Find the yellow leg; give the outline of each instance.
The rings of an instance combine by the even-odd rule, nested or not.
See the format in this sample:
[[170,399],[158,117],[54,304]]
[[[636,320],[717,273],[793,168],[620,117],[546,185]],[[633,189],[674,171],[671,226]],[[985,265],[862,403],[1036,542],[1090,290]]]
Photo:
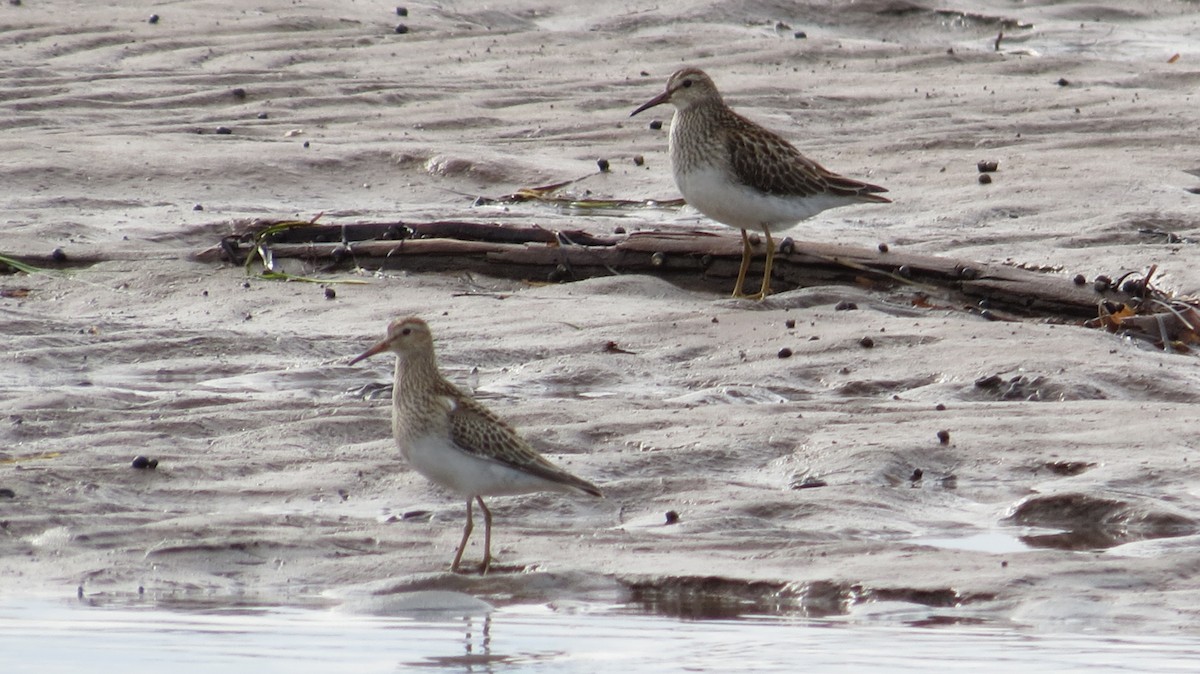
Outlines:
[[476,499],[484,515],[485,531],[485,541],[483,561],[481,567],[481,575],[485,575],[489,571],[492,558],[490,551],[492,520],[492,515],[490,511],[483,502],[482,497],[477,496]]
[[468,497],[466,504],[467,508],[466,515],[466,524],[465,524],[462,538],[452,563],[451,572],[458,572],[461,560],[466,546],[473,528],[472,505],[472,498]]
[[757,296],[749,296],[754,299],[762,300],[770,294],[770,284],[773,264],[773,260],[775,253],[775,247],[769,230],[764,227],[764,232],[767,242],[767,253],[764,270],[764,274],[760,290]]
[[749,238],[746,230],[742,229],[741,234],[743,242],[743,255],[735,287],[732,296],[734,298],[743,298],[747,297],[743,289],[745,278],[749,268],[753,253]]

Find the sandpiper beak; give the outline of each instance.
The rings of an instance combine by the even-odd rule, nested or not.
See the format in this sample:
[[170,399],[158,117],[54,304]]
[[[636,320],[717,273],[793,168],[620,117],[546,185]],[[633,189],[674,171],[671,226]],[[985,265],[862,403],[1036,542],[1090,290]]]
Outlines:
[[390,345],[388,341],[385,340],[378,343],[349,362],[348,365],[353,365],[365,359],[387,350]]
[[630,114],[631,117],[650,108],[660,105],[669,101],[670,97],[670,91],[665,91],[648,101],[639,107]]

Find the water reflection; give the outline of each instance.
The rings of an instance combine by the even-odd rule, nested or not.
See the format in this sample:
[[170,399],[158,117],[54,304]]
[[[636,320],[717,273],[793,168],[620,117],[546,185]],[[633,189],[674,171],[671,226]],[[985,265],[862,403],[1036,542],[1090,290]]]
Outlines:
[[131,674],[242,671],[326,674],[330,671],[393,672],[420,669],[475,673],[620,671],[624,674],[669,671],[796,671],[798,662],[809,672],[925,672],[948,665],[980,672],[1057,672],[1101,668],[1106,672],[1189,671],[1200,656],[1200,638],[1192,636],[1164,637],[1130,634],[1041,634],[1000,626],[970,625],[971,620],[932,621],[919,628],[896,624],[895,617],[911,613],[911,604],[879,602],[870,610],[835,620],[763,618],[732,620],[686,620],[638,613],[625,606],[573,604],[559,610],[548,606],[509,606],[481,616],[421,618],[418,611],[405,616],[358,615],[325,609],[238,606],[231,609],[167,610],[155,604],[96,607],[65,601],[0,599],[0,652],[4,652],[5,672],[123,671]]
[[491,673],[495,670],[493,665],[511,663],[512,658],[498,654],[491,654],[491,615],[481,617],[466,617],[462,619],[464,625],[463,638],[463,653],[459,655],[440,655],[428,656],[420,660],[403,663],[409,666],[422,666],[463,667],[462,671]]

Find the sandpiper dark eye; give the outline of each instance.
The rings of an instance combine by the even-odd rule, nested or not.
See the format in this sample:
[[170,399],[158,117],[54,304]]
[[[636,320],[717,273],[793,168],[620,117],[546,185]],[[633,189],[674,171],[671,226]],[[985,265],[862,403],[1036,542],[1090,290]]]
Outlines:
[[413,332],[411,328],[406,328],[402,329],[401,334],[405,336],[409,335]]
[[683,88],[688,88],[692,86],[693,85],[693,81],[689,79],[685,79],[682,83]]

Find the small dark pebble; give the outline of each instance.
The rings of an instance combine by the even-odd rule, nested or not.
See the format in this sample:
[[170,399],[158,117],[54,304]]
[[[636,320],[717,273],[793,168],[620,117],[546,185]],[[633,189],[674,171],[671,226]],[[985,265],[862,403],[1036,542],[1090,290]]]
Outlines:
[[229,135],[233,133],[232,129],[228,127],[222,126],[216,127],[215,133],[221,135]]
[[257,115],[257,119],[264,120],[268,119],[270,115],[266,112],[259,112]]
[[1003,568],[1007,568],[1008,564],[1008,561],[1006,560],[1002,560],[1001,563],[1001,567]]
[[993,389],[999,387],[1003,382],[1002,377],[998,374],[994,374],[989,376],[980,378],[975,381],[974,384],[976,388],[987,389]]
[[1070,83],[1067,79],[1060,77],[1055,83],[1061,87],[1065,87],[1070,85]]
[[875,344],[873,339],[869,336],[865,336],[859,340],[859,344],[864,348],[873,348]]
[[944,411],[946,410],[946,406],[942,403],[938,403],[935,407],[936,412],[937,411]]
[[779,252],[786,255],[789,255],[795,252],[795,242],[791,237],[787,237],[781,242]]
[[396,34],[405,34],[409,32],[409,29],[406,24],[401,23],[397,24],[394,30]]
[[968,280],[973,280],[978,278],[979,272],[975,269],[971,267],[967,267],[963,266],[959,271],[959,275],[961,279]]
[[789,347],[784,347],[779,350],[778,354],[778,358],[783,359],[789,358],[793,355],[793,351]]
[[1076,274],[1073,278],[1073,284],[1081,286],[1087,284],[1086,277],[1082,274]]
[[330,300],[336,299],[337,295],[336,290],[331,287],[324,287],[324,295],[325,299]]
[[981,160],[977,162],[977,168],[978,172],[983,173],[995,172],[998,168],[998,160]]
[[597,160],[597,165],[601,172],[610,172],[610,165],[608,160],[603,158]]
[[714,260],[713,255],[705,254],[700,258],[699,263],[702,269],[705,269],[709,268]]
[[431,516],[431,511],[425,510],[413,510],[404,512],[401,516],[401,520],[409,520],[423,518],[427,518]]
[[948,444],[950,440],[950,433],[946,430],[939,430],[936,435],[940,444]]
[[849,311],[858,309],[858,305],[854,302],[846,300],[843,300],[834,306],[835,311]]
[[923,470],[919,468],[915,468],[910,478],[910,482],[915,482],[920,481],[923,477]]
[[645,161],[644,157],[641,155],[635,155],[633,158],[633,162],[635,166],[639,166],[639,167],[644,165]]
[[67,261],[67,256],[64,251],[60,248],[55,248],[51,254],[51,258],[53,262],[58,263],[63,263]]
[[794,329],[796,324],[795,319],[785,319],[785,327],[788,329]]
[[649,122],[649,128],[652,130],[660,130],[663,126],[663,121],[656,119]]
[[652,254],[651,258],[651,262],[652,266],[656,267],[660,267],[664,265],[666,261],[666,255],[660,251]]
[[672,525],[678,523],[680,519],[680,517],[677,511],[672,510],[665,513],[665,525]]
[[247,93],[245,89],[240,87],[238,87],[231,90],[231,94],[236,98],[240,100],[244,100],[247,96]]
[[803,39],[807,38],[807,35],[805,31],[796,31],[794,34],[794,38],[797,39]]
[[302,147],[307,149],[308,148],[310,147],[310,142],[306,140],[306,141],[303,142]]
[[200,204],[198,203],[193,206],[192,210],[195,211],[203,211],[204,207]]
[[251,285],[249,281],[243,281],[242,286],[242,287],[247,289],[251,287]]
[[991,308],[991,304],[990,299],[986,298],[980,300],[977,304],[978,308],[982,310],[987,310]]
[[547,277],[549,282],[558,283],[566,280],[569,276],[569,270],[564,264],[558,264],[553,270],[549,272]]
[[752,246],[756,246],[760,244],[762,240],[761,236],[757,233],[753,232],[749,234],[748,239]]
[[330,253],[331,259],[336,263],[341,263],[351,256],[351,252],[347,245],[337,245]]
[[1127,279],[1121,286],[1121,291],[1133,295],[1139,295],[1145,292],[1145,284],[1144,279]]
[[880,253],[885,253],[889,252],[889,247],[887,243],[879,243],[877,248]]
[[911,277],[912,273],[911,267],[908,265],[901,265],[897,270],[897,274],[901,276],[906,278]]
[[997,320],[996,315],[990,310],[984,310],[980,312],[980,316],[986,320],[992,321]]
[[1093,287],[1096,292],[1104,293],[1112,286],[1112,281],[1109,277],[1102,275],[1095,277],[1093,283]]
[[148,19],[148,23],[152,24],[156,24],[158,23],[160,19],[159,15],[155,14],[152,14]]
[[711,320],[711,323],[715,324],[719,323],[719,319],[718,318],[714,316]]
[[9,488],[0,488],[0,497],[5,498],[16,498],[16,492]]
[[614,234],[625,234],[627,230],[622,226],[617,226],[613,229]]
[[989,174],[980,174],[977,181],[981,184],[992,184],[992,179]]
[[157,460],[150,459],[142,455],[138,455],[132,460],[131,465],[134,468],[143,470],[156,468],[158,464]]
[[809,476],[798,483],[793,483],[790,487],[794,490],[817,488],[828,486],[828,483],[822,479]]
[[397,6],[395,10],[397,16],[404,17],[408,17],[408,11],[407,7],[401,6]]

